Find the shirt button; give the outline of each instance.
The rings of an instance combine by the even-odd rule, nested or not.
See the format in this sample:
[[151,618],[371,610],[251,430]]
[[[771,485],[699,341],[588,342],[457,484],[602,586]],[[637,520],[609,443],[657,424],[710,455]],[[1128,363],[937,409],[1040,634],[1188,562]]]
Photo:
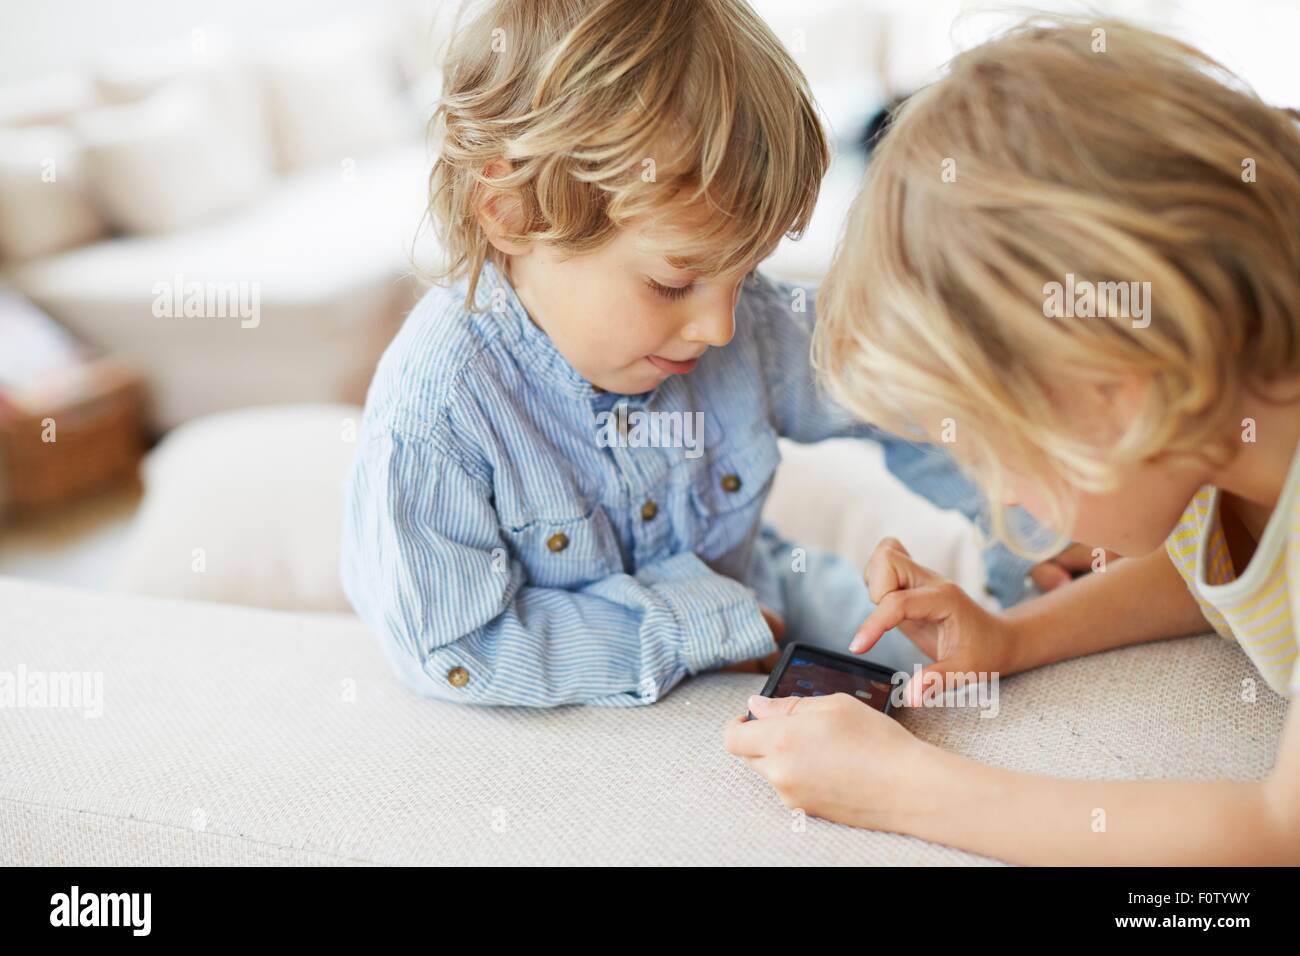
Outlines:
[[466,686],[469,681],[469,672],[464,667],[458,666],[453,668],[448,672],[447,677],[448,682],[454,687],[460,688]]
[[568,546],[569,542],[568,536],[562,532],[557,532],[550,537],[547,542],[547,546],[550,551],[556,553],[563,551]]
[[741,478],[735,474],[728,474],[723,476],[720,482],[721,488],[728,493],[733,493],[739,490],[742,484]]
[[644,521],[650,521],[656,517],[658,510],[657,504],[653,501],[646,501],[641,508],[641,516]]

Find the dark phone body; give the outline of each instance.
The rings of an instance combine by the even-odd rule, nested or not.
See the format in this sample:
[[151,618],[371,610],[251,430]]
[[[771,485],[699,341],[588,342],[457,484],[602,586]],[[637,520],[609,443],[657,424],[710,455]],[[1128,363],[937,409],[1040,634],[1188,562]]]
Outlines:
[[761,692],[765,697],[816,696],[844,692],[856,697],[865,704],[887,714],[892,712],[893,671],[889,669],[852,656],[826,650],[812,645],[795,642],[787,645]]

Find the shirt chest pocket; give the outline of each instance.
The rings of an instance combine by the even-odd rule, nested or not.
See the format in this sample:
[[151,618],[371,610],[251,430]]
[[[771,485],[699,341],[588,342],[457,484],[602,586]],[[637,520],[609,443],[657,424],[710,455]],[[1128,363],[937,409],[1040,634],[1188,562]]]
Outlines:
[[707,465],[695,475],[690,489],[692,505],[697,525],[692,549],[706,561],[722,558],[750,540],[759,524],[762,510],[780,460],[780,453],[775,433],[768,429],[758,433],[742,445],[731,447],[711,457]]
[[529,585],[573,590],[623,570],[620,548],[613,527],[603,509],[595,507],[586,513],[571,517],[537,518],[521,525],[503,529],[514,559],[523,564]]

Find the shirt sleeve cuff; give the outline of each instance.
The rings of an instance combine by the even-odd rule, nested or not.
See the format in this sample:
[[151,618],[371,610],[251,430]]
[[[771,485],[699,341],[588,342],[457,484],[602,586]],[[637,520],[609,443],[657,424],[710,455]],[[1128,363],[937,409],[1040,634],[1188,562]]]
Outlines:
[[716,573],[693,554],[680,554],[639,574],[643,584],[651,587],[669,608],[683,637],[682,658],[687,668],[692,674],[731,663],[758,658],[776,650],[776,644],[753,591],[738,582]]

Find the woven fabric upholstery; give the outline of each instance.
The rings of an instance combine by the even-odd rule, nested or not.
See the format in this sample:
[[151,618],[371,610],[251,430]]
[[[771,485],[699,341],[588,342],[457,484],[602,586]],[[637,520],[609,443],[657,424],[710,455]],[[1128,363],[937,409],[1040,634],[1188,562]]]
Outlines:
[[[629,711],[571,708],[545,712],[465,708],[418,698],[395,683],[375,641],[350,616],[298,614],[61,588],[0,578],[0,670],[103,672],[103,715],[92,719],[75,710],[27,707],[0,712],[0,864],[421,864],[936,864],[989,862],[919,840],[799,819],[781,805],[767,785],[721,748],[722,726],[762,682],[755,676],[715,674],[691,680],[653,707]],[[932,710],[907,713],[903,719],[919,735],[948,748],[1006,767],[1079,777],[1260,777],[1271,763],[1286,704],[1260,684],[1255,702],[1242,702],[1241,683],[1255,672],[1234,644],[1202,636],[1095,656],[1002,681],[1000,715],[985,720],[972,711]]]

